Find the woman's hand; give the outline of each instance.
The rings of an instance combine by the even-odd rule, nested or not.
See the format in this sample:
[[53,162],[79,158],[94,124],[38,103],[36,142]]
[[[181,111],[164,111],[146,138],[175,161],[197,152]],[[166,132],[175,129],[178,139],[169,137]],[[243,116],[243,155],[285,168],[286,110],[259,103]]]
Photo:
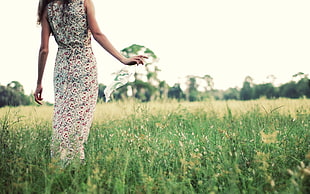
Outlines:
[[144,65],[144,60],[142,59],[147,59],[148,57],[141,55],[137,55],[139,56],[134,56],[129,58],[125,58],[122,62],[123,64],[128,65],[137,65],[135,64],[140,65],[138,64]]
[[43,89],[41,85],[37,85],[37,87],[34,94],[35,101],[39,104],[42,105],[42,104],[43,103],[39,102],[43,100],[42,95],[42,93]]

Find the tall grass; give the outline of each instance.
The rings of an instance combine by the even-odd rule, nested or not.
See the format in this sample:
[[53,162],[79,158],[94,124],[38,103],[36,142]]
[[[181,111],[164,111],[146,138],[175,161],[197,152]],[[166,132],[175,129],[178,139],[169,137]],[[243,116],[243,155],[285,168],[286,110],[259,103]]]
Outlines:
[[126,102],[114,102],[106,104],[98,104],[92,128],[86,148],[86,159],[85,164],[73,164],[63,169],[50,159],[49,150],[51,127],[52,107],[36,107],[4,108],[0,109],[1,126],[0,141],[1,150],[0,175],[0,192],[5,193],[310,193],[310,100],[295,100],[281,99],[279,100],[261,100],[244,102],[236,101],[221,102],[215,101],[189,103],[185,102],[156,102],[148,103]]

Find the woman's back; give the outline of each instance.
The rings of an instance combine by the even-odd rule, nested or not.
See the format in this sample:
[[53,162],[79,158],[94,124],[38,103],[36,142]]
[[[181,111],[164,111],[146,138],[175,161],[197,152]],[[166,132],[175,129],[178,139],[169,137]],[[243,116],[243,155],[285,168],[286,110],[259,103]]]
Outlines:
[[60,47],[79,47],[90,46],[91,37],[91,33],[88,27],[86,14],[84,4],[84,0],[78,0],[70,2],[67,6],[63,4],[58,1],[54,1],[48,4],[47,10],[48,12],[48,19],[51,29],[56,41]]

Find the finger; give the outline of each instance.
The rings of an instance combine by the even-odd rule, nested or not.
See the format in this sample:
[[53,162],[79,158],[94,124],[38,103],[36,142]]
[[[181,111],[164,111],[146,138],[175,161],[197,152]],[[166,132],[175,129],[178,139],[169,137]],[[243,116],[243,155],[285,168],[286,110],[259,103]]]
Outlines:
[[39,100],[36,96],[35,98],[35,102],[41,105],[43,104],[40,102],[40,98]]
[[143,59],[141,59],[141,64],[144,65],[144,63],[145,63]]
[[39,103],[37,104],[42,105],[42,103],[40,101],[36,100],[35,99],[36,103]]
[[40,91],[39,93],[37,93],[36,97],[38,98],[36,99],[43,100],[42,95],[42,93]]
[[35,102],[41,105],[43,104],[39,101],[41,101],[43,100],[43,99],[40,94],[36,93],[34,94],[35,100]]
[[139,60],[135,60],[135,64],[139,65],[140,63],[140,61]]
[[149,57],[142,55],[137,56],[140,58],[144,58],[147,59]]
[[138,58],[136,60],[138,61],[137,64],[142,64],[143,66],[144,62],[142,56],[138,56]]
[[138,65],[140,62],[139,57],[133,57],[133,63]]
[[135,63],[136,61],[137,66],[138,65],[142,63],[140,58],[136,58]]

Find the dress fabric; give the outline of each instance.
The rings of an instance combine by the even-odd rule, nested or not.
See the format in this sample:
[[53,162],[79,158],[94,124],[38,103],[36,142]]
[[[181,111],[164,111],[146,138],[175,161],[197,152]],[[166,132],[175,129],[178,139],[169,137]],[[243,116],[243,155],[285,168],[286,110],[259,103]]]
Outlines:
[[63,5],[58,1],[54,1],[48,4],[47,8],[48,16],[48,20],[54,37],[58,45],[58,49],[54,69],[54,89],[55,99],[53,123],[53,131],[51,147],[51,152],[52,158],[68,163],[73,159],[85,159],[84,148],[84,144],[87,140],[93,117],[95,106],[97,101],[98,91],[97,73],[96,60],[91,47],[91,33],[88,27],[86,14],[84,4],[84,0],[74,0],[67,5]]

